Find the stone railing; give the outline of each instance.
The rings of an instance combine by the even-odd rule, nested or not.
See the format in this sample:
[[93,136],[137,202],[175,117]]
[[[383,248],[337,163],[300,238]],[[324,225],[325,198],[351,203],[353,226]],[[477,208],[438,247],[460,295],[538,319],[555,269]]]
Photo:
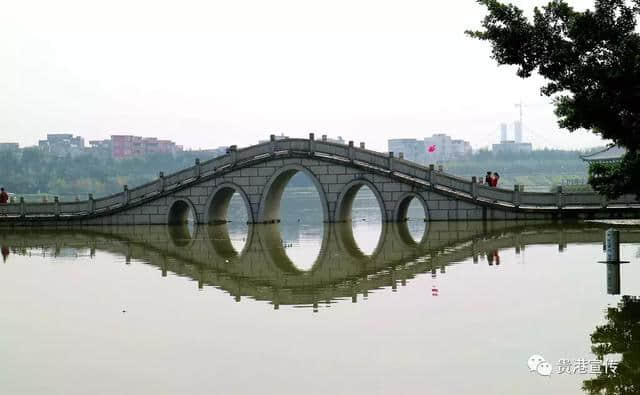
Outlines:
[[88,200],[72,202],[59,202],[57,198],[51,203],[28,203],[23,200],[0,206],[0,214],[12,216],[81,216],[97,213],[103,213],[138,203],[154,196],[226,170],[233,168],[249,166],[253,163],[273,157],[299,154],[323,158],[365,168],[463,198],[505,206],[539,208],[586,208],[616,206],[626,206],[639,203],[633,195],[627,195],[615,200],[608,201],[596,193],[584,192],[575,192],[563,193],[560,187],[557,192],[523,192],[517,185],[514,190],[490,187],[478,183],[475,177],[470,180],[445,173],[433,165],[428,167],[403,159],[402,154],[397,157],[391,152],[385,154],[365,149],[363,142],[358,148],[351,142],[347,145],[330,142],[323,138],[316,141],[313,132],[308,139],[286,139],[278,140],[272,135],[270,141],[241,149],[231,145],[226,155],[203,162],[197,160],[193,166],[168,175],[160,174],[158,179],[143,185],[130,189],[125,186],[122,192],[95,200],[90,195]]

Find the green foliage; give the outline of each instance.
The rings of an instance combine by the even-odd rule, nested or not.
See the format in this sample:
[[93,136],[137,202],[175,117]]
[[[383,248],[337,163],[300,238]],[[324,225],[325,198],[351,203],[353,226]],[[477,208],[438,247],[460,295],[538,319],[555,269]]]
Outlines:
[[59,157],[45,153],[36,148],[26,148],[19,152],[0,152],[0,185],[4,186],[8,191],[17,195],[46,193],[58,195],[85,195],[92,192],[96,197],[121,191],[124,184],[133,186],[145,183],[157,177],[159,171],[172,172],[193,165],[196,154],[189,152],[180,153],[175,156],[168,154],[156,154],[125,160],[115,160],[111,158],[103,158],[88,154],[75,157]]
[[612,199],[618,197],[623,194],[636,194],[640,199],[640,154],[636,153],[628,153],[620,163],[594,163],[590,165],[589,174],[589,182],[596,191]]
[[601,394],[635,395],[640,393],[640,300],[625,295],[617,308],[609,308],[606,317],[608,321],[605,325],[598,326],[591,336],[592,352],[602,361],[608,356],[617,354],[622,356],[622,360],[615,370],[609,369],[602,369],[599,375],[595,378],[583,381],[583,389],[592,395]]
[[480,150],[472,155],[464,158],[443,163],[446,171],[460,176],[469,177],[475,176],[484,178],[486,171],[497,172],[501,175],[499,187],[512,188],[515,184],[524,185],[526,190],[547,192],[552,185],[563,185],[569,179],[581,179],[587,181],[587,164],[580,159],[581,152],[577,151],[549,150],[539,150],[528,153],[495,153],[485,150]]
[[488,8],[488,14],[482,22],[483,30],[466,32],[472,37],[491,42],[493,57],[500,65],[514,65],[518,67],[517,74],[524,79],[536,71],[550,82],[541,89],[542,94],[553,97],[560,126],[572,131],[582,128],[587,129],[628,148],[635,152],[640,146],[640,36],[636,30],[636,18],[640,11],[640,0],[634,0],[632,6],[623,0],[596,0],[594,10],[576,11],[565,1],[553,0],[543,7],[534,9],[533,21],[529,21],[518,7],[495,0],[477,0]]
[[584,128],[627,148],[630,153],[621,164],[611,165],[594,164],[590,170],[590,183],[595,190],[613,199],[624,193],[635,193],[640,197],[640,185],[637,174],[639,169],[637,153],[640,148],[640,35],[637,31],[637,17],[640,13],[640,0],[596,0],[594,10],[575,11],[565,0],[554,0],[541,8],[535,7],[532,21],[525,17],[522,10],[511,4],[504,4],[497,0],[476,0],[488,8],[488,14],[482,22],[483,31],[466,31],[472,37],[491,42],[494,59],[501,65],[513,65],[518,67],[517,74],[523,78],[530,77],[535,70],[549,81],[540,91],[544,95],[554,97],[555,110],[560,126],[571,131]]

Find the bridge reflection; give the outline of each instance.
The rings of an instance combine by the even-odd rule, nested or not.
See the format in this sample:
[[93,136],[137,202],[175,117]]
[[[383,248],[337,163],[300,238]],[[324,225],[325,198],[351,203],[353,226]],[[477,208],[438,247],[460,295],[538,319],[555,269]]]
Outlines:
[[[474,263],[486,258],[490,264],[499,264],[499,251],[512,248],[519,254],[527,245],[556,244],[561,252],[570,243],[601,243],[604,236],[604,227],[597,225],[555,225],[527,222],[526,226],[518,226],[511,222],[441,222],[428,224],[422,238],[417,241],[412,237],[406,223],[384,223],[377,245],[371,254],[363,253],[354,238],[351,224],[325,224],[319,253],[308,270],[300,270],[288,255],[278,224],[248,226],[244,247],[239,251],[235,247],[227,224],[195,227],[179,226],[96,227],[54,230],[29,228],[0,230],[0,244],[6,253],[28,254],[37,249],[47,254],[57,255],[71,251],[77,254],[84,251],[93,256],[97,250],[124,256],[128,263],[133,259],[158,267],[163,276],[172,273],[195,280],[199,287],[211,286],[224,290],[239,301],[244,297],[271,302],[276,309],[281,305],[304,305],[317,307],[322,301],[327,303],[346,298],[356,302],[359,296],[367,296],[370,291],[388,287],[395,290],[421,273],[429,273],[433,276],[444,275],[446,266],[472,258]],[[640,242],[640,231],[622,232],[622,242]],[[609,289],[615,292],[615,285]]]

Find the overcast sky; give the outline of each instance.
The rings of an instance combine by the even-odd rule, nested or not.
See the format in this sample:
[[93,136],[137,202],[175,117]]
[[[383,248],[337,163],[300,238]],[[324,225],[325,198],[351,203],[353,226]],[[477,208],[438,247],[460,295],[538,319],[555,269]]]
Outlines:
[[[463,30],[479,27],[484,10],[472,0],[424,1],[327,0],[211,1],[86,1],[3,1],[0,10],[0,141],[33,145],[48,132],[61,131],[99,140],[117,132],[171,139],[189,148],[209,148],[224,145],[250,145],[274,133],[305,137],[310,131],[367,143],[369,147],[385,151],[387,138],[424,137],[441,131],[470,141],[475,148],[498,142],[500,121],[512,123],[519,115],[514,103],[524,101],[525,139],[538,147],[581,148],[604,144],[595,134],[559,131],[549,98],[539,96],[540,79],[519,80],[511,67],[498,67],[490,57],[489,45],[466,37]],[[528,8],[545,2],[525,0],[513,2]],[[576,7],[592,5],[593,0],[574,0]]]

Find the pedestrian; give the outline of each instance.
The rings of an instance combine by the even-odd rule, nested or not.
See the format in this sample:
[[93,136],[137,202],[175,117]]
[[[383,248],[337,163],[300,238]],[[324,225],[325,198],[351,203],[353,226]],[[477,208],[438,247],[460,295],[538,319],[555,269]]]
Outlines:
[[9,197],[9,196],[3,187],[0,187],[0,204],[5,205],[8,203]]
[[485,184],[488,186],[492,186],[492,180],[491,182],[492,177],[491,173],[489,170],[486,174],[485,179]]
[[498,182],[500,177],[498,173],[496,172],[493,173],[492,182],[493,183],[492,185],[493,187],[497,187],[498,186]]
[[[9,198],[8,194],[7,193],[2,186],[1,188],[0,186],[0,206],[2,206],[7,205]],[[4,209],[2,209],[1,211],[0,209],[0,214],[1,216],[5,216]]]

